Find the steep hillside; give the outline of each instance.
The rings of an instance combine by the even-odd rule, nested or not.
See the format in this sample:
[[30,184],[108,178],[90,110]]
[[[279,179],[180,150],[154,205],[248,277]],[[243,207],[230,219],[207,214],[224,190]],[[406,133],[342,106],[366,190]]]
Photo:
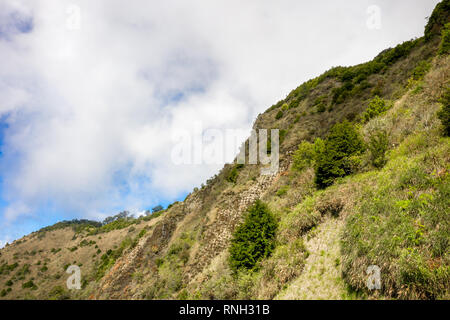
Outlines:
[[[450,98],[449,24],[450,1],[446,0],[437,5],[427,24],[424,37],[408,41],[381,53],[371,61],[352,67],[336,67],[301,85],[258,117],[253,125],[255,129],[280,128],[280,170],[274,175],[260,175],[261,165],[227,165],[200,188],[162,212],[139,219],[120,217],[114,221],[102,224],[88,221],[58,224],[31,234],[0,250],[0,295],[5,299],[272,299],[446,299],[450,298],[450,261],[449,250],[450,228],[450,190],[449,177],[450,139],[446,137]],[[82,289],[69,291],[65,285],[68,275],[64,270],[71,264],[80,265],[82,274]],[[371,265],[379,265],[382,285],[380,290],[368,290],[366,269]],[[259,246],[246,247],[248,238]]]

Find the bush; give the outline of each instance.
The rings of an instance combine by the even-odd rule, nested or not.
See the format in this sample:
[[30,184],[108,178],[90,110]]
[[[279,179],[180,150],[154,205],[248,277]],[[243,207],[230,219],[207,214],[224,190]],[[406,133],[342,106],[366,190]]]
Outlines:
[[450,136],[450,88],[449,86],[440,101],[443,105],[441,110],[438,113],[438,117],[441,121],[444,128],[444,135],[446,136]]
[[352,156],[359,154],[364,148],[363,143],[358,133],[350,122],[346,121],[335,125],[331,130],[325,142],[324,150],[318,154],[315,167],[315,183],[320,188],[324,188],[331,185],[334,182],[335,178],[342,177],[352,173]]
[[162,206],[160,205],[158,205],[152,208],[152,213],[154,213],[164,210]]
[[280,112],[279,110],[275,117],[277,120],[281,119],[283,116],[283,111],[280,110]]
[[235,183],[237,182],[237,179],[239,175],[239,168],[240,170],[243,166],[241,164],[237,164],[230,170],[226,178],[226,180],[230,182]]
[[312,165],[315,157],[315,152],[314,145],[306,141],[302,141],[298,148],[295,152],[293,156],[293,169],[300,171]]
[[243,224],[237,228],[233,235],[229,251],[230,253],[229,261],[230,267],[235,273],[241,270],[253,270],[261,260],[269,256],[275,247],[275,234],[277,227],[277,223],[267,206],[258,199],[255,204],[248,209],[247,215]]
[[392,106],[388,102],[378,96],[375,96],[369,103],[367,108],[366,111],[362,114],[362,118],[364,122],[368,122],[369,120],[382,114],[390,108]]
[[37,287],[32,280],[29,280],[29,281],[22,284],[22,288],[24,289],[29,288],[35,290],[33,289],[37,289]]
[[377,131],[370,134],[368,148],[370,153],[370,157],[371,163],[374,167],[378,168],[382,168],[386,163],[386,159],[385,155],[389,145],[388,137],[386,131]]

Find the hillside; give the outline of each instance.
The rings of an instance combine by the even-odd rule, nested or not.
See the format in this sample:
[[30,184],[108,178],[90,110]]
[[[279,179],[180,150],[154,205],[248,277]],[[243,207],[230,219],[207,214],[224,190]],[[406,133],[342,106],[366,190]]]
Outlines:
[[[450,141],[448,136],[450,93],[450,58],[448,54],[450,39],[450,0],[444,0],[436,7],[425,28],[424,36],[383,51],[371,61],[351,67],[336,67],[301,85],[257,117],[253,129],[276,128],[280,130],[280,170],[274,175],[260,175],[261,165],[227,165],[199,189],[194,190],[183,202],[177,202],[157,214],[139,218],[120,217],[109,223],[82,221],[60,223],[25,236],[0,250],[0,299],[450,299],[450,240],[450,188],[449,179]],[[82,274],[82,290],[67,290],[65,269],[72,264],[80,266]],[[381,290],[368,290],[366,269],[371,265],[380,266]],[[262,245],[251,250],[245,247],[247,238]],[[251,234],[261,226],[265,232]]]

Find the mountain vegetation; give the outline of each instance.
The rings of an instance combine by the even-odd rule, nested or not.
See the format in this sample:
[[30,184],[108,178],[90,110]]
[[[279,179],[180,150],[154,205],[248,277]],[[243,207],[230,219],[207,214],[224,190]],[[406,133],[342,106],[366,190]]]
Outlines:
[[[276,128],[280,130],[280,170],[274,175],[261,175],[260,170],[265,165],[230,164],[180,202],[176,202],[165,209],[159,206],[141,217],[132,217],[125,211],[99,222],[86,220],[64,221],[42,229],[13,242],[0,250],[0,298],[5,299],[450,299],[450,293],[450,174],[450,113],[449,0],[444,0],[436,6],[425,28],[424,36],[385,50],[368,62],[350,67],[335,67],[295,88],[284,98],[258,116],[254,124],[255,129]],[[71,265],[79,265],[82,277],[80,290],[66,288],[67,268]],[[372,291],[367,285],[368,268],[374,265],[380,267],[381,289]]]

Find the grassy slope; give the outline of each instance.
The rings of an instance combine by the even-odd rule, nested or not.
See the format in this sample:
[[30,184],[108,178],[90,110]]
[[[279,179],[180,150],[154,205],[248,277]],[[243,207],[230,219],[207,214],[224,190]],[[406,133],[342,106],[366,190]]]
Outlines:
[[[350,68],[335,68],[295,89],[285,98],[257,118],[254,128],[278,128],[282,131],[281,158],[281,172],[273,177],[260,177],[258,165],[239,167],[227,165],[200,190],[196,190],[183,202],[175,205],[155,220],[95,235],[85,232],[74,237],[75,233],[70,227],[50,231],[40,240],[38,234],[32,234],[1,250],[0,266],[18,264],[17,268],[0,273],[0,291],[9,288],[7,281],[13,279],[13,285],[3,298],[170,298],[262,299],[283,298],[338,298],[373,297],[430,298],[449,297],[442,287],[448,274],[448,257],[441,251],[446,248],[449,216],[442,209],[449,205],[442,196],[448,188],[448,139],[441,138],[436,112],[439,107],[438,99],[449,80],[449,57],[434,58],[439,42],[437,36],[428,40],[419,39],[382,53],[371,62]],[[382,127],[388,129],[391,148],[386,166],[379,171],[371,167],[365,154],[358,174],[343,179],[325,190],[316,190],[313,182],[314,172],[310,167],[300,172],[291,169],[292,153],[301,141],[325,136],[332,125],[345,119],[357,120],[375,94],[396,102],[392,109],[361,127],[360,131],[366,137],[371,128]],[[247,206],[258,198],[266,202],[279,221],[276,249],[270,257],[261,263],[259,271],[232,276],[227,262],[229,237],[241,220]],[[72,262],[80,263],[86,283],[82,290],[69,292],[63,289],[65,281],[64,266]],[[374,293],[365,291],[365,269],[368,264],[380,264],[385,281],[382,292]],[[415,68],[424,60],[431,64],[431,71],[421,80],[409,81]],[[396,250],[383,251],[379,239]],[[78,245],[83,239],[97,243],[85,246]],[[138,240],[138,233],[145,227],[149,231]],[[36,287],[22,288],[31,279]],[[104,259],[100,258],[109,249],[113,251]],[[28,271],[20,272],[25,264],[30,264]],[[395,230],[389,226],[396,224],[403,227]],[[433,25],[430,29],[435,33],[440,29]],[[40,271],[45,261],[48,270]],[[62,248],[56,254],[51,248]],[[441,250],[432,250],[439,243]],[[447,10],[443,21],[449,20]],[[97,255],[95,245],[102,250]]]
[[[448,240],[450,236],[450,222],[449,177],[450,139],[442,137],[442,130],[436,113],[440,106],[436,99],[442,94],[443,82],[448,86],[450,71],[450,59],[446,57],[436,59],[431,70],[420,85],[424,89],[419,93],[413,88],[397,101],[392,109],[385,115],[372,120],[361,130],[366,133],[371,127],[383,125],[390,131],[391,144],[397,146],[390,150],[386,166],[380,170],[370,170],[344,179],[329,190],[338,200],[346,203],[341,213],[345,218],[345,226],[340,219],[328,218],[315,229],[306,234],[305,238],[313,237],[306,242],[311,257],[307,259],[305,270],[278,298],[299,299],[345,298],[349,296],[355,298],[352,289],[357,289],[362,296],[410,298],[449,298],[450,266],[448,252]],[[383,285],[381,292],[369,292],[366,288],[366,268],[373,264],[380,265]],[[351,285],[351,289],[343,285],[343,280]],[[338,239],[342,242],[339,246]]]

